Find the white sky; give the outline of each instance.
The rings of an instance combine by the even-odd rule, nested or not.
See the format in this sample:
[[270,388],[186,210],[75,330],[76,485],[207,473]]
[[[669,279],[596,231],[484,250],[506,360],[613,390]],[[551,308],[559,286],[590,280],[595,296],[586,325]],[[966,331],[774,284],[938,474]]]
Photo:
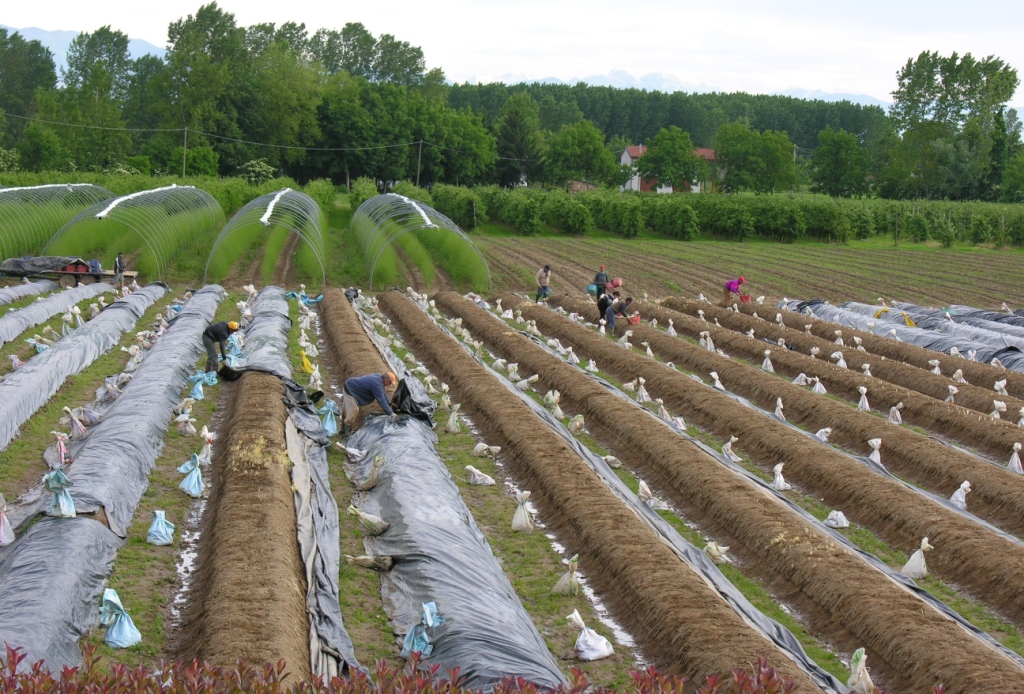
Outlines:
[[[922,50],[997,55],[1024,74],[1024,1],[992,0],[982,3],[942,0],[862,0],[858,3],[823,0],[736,1],[715,3],[639,0],[629,2],[544,0],[393,0],[371,3],[314,0],[221,0],[220,7],[234,13],[239,23],[303,21],[311,32],[319,27],[339,28],[347,22],[362,22],[374,34],[388,33],[423,48],[429,67],[441,66],[452,81],[490,81],[501,77],[569,79],[623,70],[637,77],[659,72],[691,86],[762,93],[780,92],[792,88],[869,95],[888,102],[898,68]],[[164,46],[167,24],[199,9],[197,4],[106,0],[96,3],[50,0],[46,2],[5,2],[1,21],[8,26],[91,31],[107,23],[131,36]],[[1019,90],[1012,103],[1024,106],[1024,90]]]

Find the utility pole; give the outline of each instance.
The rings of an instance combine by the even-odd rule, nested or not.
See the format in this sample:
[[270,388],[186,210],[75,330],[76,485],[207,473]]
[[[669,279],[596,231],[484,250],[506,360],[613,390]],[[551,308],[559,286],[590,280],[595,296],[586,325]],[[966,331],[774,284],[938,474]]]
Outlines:
[[183,149],[182,172],[182,178],[184,178],[186,174],[186,167],[187,145],[187,138],[188,130],[187,125],[184,128],[184,144]]
[[419,187],[420,179],[420,174],[422,154],[422,149],[423,141],[422,138],[419,142],[419,149],[417,171],[416,186]]

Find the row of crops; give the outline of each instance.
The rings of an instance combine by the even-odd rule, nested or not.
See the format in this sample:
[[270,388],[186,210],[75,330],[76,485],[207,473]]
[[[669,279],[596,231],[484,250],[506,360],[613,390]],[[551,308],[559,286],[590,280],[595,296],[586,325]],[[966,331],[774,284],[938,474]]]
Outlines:
[[522,235],[534,235],[548,228],[573,236],[587,235],[597,230],[609,231],[628,238],[649,232],[687,241],[701,234],[732,240],[754,237],[789,242],[804,238],[835,242],[884,236],[910,242],[938,241],[946,245],[957,243],[1016,245],[1024,244],[1024,205],[955,202],[830,199],[816,196],[780,194],[771,196],[692,194],[622,193],[608,190],[586,191],[570,195],[564,191],[533,188],[502,189],[494,186],[470,188],[438,184],[429,192],[436,208],[468,230],[490,219],[511,227]]

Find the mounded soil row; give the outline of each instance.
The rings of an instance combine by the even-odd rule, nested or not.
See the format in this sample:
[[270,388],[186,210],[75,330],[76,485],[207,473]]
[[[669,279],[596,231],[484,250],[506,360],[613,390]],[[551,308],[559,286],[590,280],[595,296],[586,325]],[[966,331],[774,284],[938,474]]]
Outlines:
[[[332,370],[339,375],[342,383],[347,379],[372,373],[382,373],[389,370],[379,353],[364,332],[361,322],[343,291],[333,287],[324,289],[324,297],[319,309],[323,318],[321,326],[325,340],[328,346]],[[379,405],[374,403],[368,408],[361,408],[369,411],[380,411]],[[392,385],[386,389],[391,397],[396,386]],[[361,418],[357,425],[362,423]]]
[[[927,362],[937,359],[944,374],[953,374],[957,369],[961,369],[966,380],[973,384],[993,384],[998,380],[1007,379],[1007,391],[1019,398],[1024,398],[1024,373],[1003,369],[987,364],[971,361],[903,342],[899,342],[864,331],[789,311],[777,309],[773,307],[766,307],[772,316],[781,312],[785,326],[804,332],[804,325],[811,325],[812,334],[830,341],[834,340],[834,331],[838,329],[843,331],[844,342],[855,336],[860,337],[867,352],[901,362],[912,364],[922,369],[931,369]],[[766,308],[743,304],[739,306],[741,312],[750,315],[760,308],[763,313]],[[665,303],[675,306],[671,299]]]
[[774,666],[797,682],[801,692],[817,690],[809,678],[767,640],[755,632],[700,577],[683,564],[670,548],[617,498],[597,475],[523,403],[408,299],[396,291],[380,295],[380,307],[394,323],[406,343],[437,377],[450,384],[452,394],[490,443],[502,446],[502,460],[523,487],[529,489],[547,525],[571,553],[580,554],[580,565],[613,614],[637,638],[645,657],[668,672],[695,677],[728,673],[731,669],[754,661],[757,654],[767,654]]
[[248,371],[235,383],[224,383],[221,387],[233,389],[220,435],[222,443],[215,447],[212,485],[201,534],[198,565],[175,657],[204,660],[218,666],[231,667],[240,658],[253,663],[275,662],[284,657],[294,678],[310,677],[309,625],[306,608],[306,583],[297,540],[296,514],[285,439],[284,387],[278,376]]
[[[574,348],[579,357],[593,358],[604,371],[624,381],[643,376],[651,397],[660,397],[671,410],[724,441],[734,434],[739,440],[735,447],[769,470],[778,462],[786,463],[786,477],[867,528],[892,545],[909,550],[917,547],[925,535],[936,549],[927,556],[930,570],[949,582],[963,587],[1019,624],[1024,623],[1024,585],[1019,578],[1024,570],[1024,548],[925,498],[892,479],[886,478],[822,443],[817,442],[772,419],[757,414],[724,395],[663,364],[636,353],[544,307],[533,306],[511,295],[502,296],[504,307],[520,306],[525,317],[536,320],[540,330]],[[700,370],[705,373],[715,368],[704,364]]]
[[[808,355],[812,346],[821,349],[820,361],[827,361],[832,353],[840,351],[851,370],[859,374],[863,363],[869,364],[871,372],[875,378],[927,395],[951,409],[955,407],[945,403],[949,385],[956,385],[959,391],[955,399],[956,404],[963,406],[955,410],[970,409],[988,416],[993,411],[993,400],[1000,400],[1008,404],[1007,419],[994,421],[1004,427],[987,430],[1003,432],[1017,430],[1017,439],[1011,439],[1008,447],[1005,442],[1005,436],[993,440],[991,445],[998,445],[998,457],[1008,457],[1012,443],[1020,438],[1021,433],[1015,426],[1018,411],[1024,406],[1024,400],[1009,396],[1000,396],[990,387],[975,385],[955,384],[948,375],[937,375],[928,370],[890,358],[880,359],[879,355],[860,351],[852,347],[842,347],[834,343],[834,333],[827,339],[779,325],[773,321],[779,310],[771,309],[760,319],[718,307],[675,298],[662,301],[662,307],[696,317],[701,309],[708,320],[718,319],[722,326],[745,333],[751,329],[755,329],[755,336],[768,338],[775,341],[782,337],[797,350]],[[901,396],[886,406],[887,408],[902,400],[907,406],[905,413],[909,414],[914,409],[908,400]],[[657,307],[651,304],[643,304],[643,313],[655,316]],[[844,340],[853,342],[847,336],[847,329],[843,327]],[[962,369],[964,360],[954,360]],[[938,353],[930,352],[933,358],[938,358]],[[984,448],[991,444],[979,443]],[[946,372],[951,375],[955,369]],[[676,321],[677,316],[669,315]]]
[[[696,507],[718,523],[847,630],[859,637],[877,663],[882,660],[892,674],[918,686],[943,682],[953,691],[966,691],[977,684],[975,677],[984,677],[998,686],[1024,682],[1024,670],[989,646],[966,635],[962,627],[929,606],[900,585],[888,579],[847,548],[813,526],[785,504],[743,476],[731,472],[694,445],[682,441],[677,434],[655,422],[637,406],[609,393],[580,369],[565,362],[499,322],[478,306],[453,294],[439,294],[434,301],[443,310],[464,319],[462,325],[500,355],[519,364],[522,371],[538,373],[546,387],[558,388],[571,410],[583,413],[589,430],[610,443],[620,457],[652,477],[679,504]],[[524,316],[534,319],[546,314],[554,325],[564,322],[626,355],[633,353],[545,309],[505,295],[502,299],[506,306],[522,308]],[[662,392],[673,388],[669,379],[652,372],[647,385],[660,383]],[[580,348],[606,367],[615,360],[613,356],[596,357],[580,340]],[[543,332],[568,338],[569,330]],[[679,379],[691,379],[673,371]]]
[[[965,479],[972,483],[969,511],[1015,534],[1024,534],[1024,478],[1007,469],[989,463],[884,419],[825,397],[751,365],[713,353],[687,341],[642,324],[634,326],[616,326],[620,336],[626,328],[632,329],[634,345],[646,340],[657,354],[706,378],[709,371],[716,371],[725,387],[771,411],[781,396],[787,419],[812,432],[830,426],[833,432],[830,441],[867,456],[871,451],[868,439],[882,438],[882,463],[891,471],[940,496],[949,497]],[[891,402],[894,406],[903,395],[915,395],[925,417],[933,410],[942,415],[947,405],[907,391],[893,393],[896,387],[878,382],[827,363],[777,347],[770,353],[775,368],[796,374],[805,371],[812,375],[825,373],[854,399],[859,398],[857,385],[867,385],[869,403]],[[767,343],[676,313],[678,329],[696,335],[705,329],[717,346],[732,354],[762,358]],[[1007,431],[988,417],[976,413],[958,416],[941,428],[954,438],[973,441],[972,431],[977,431],[981,439],[986,430]],[[596,321],[596,307],[583,301],[562,299],[559,304]],[[1007,457],[1024,432],[1010,424],[1008,439],[1001,450]],[[648,318],[658,312],[646,304],[641,313]],[[937,416],[923,423],[937,428]]]

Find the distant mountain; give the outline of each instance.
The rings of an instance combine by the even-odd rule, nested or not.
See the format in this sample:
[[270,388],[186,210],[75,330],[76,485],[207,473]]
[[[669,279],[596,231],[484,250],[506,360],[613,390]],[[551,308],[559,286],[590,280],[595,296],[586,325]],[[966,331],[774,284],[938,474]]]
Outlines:
[[[33,27],[20,29],[0,25],[4,29],[11,33],[16,31],[28,40],[37,40],[52,51],[57,69],[58,79],[62,68],[66,67],[66,55],[72,41],[80,32],[76,31],[46,30]],[[129,53],[133,59],[149,54],[164,57],[166,50],[140,39],[129,39]]]
[[849,101],[853,103],[864,105],[877,106],[887,109],[891,104],[868,95],[860,94],[836,93],[825,92],[820,90],[808,90],[797,88],[793,88],[779,93],[781,95],[804,99],[828,101],[828,102]]

